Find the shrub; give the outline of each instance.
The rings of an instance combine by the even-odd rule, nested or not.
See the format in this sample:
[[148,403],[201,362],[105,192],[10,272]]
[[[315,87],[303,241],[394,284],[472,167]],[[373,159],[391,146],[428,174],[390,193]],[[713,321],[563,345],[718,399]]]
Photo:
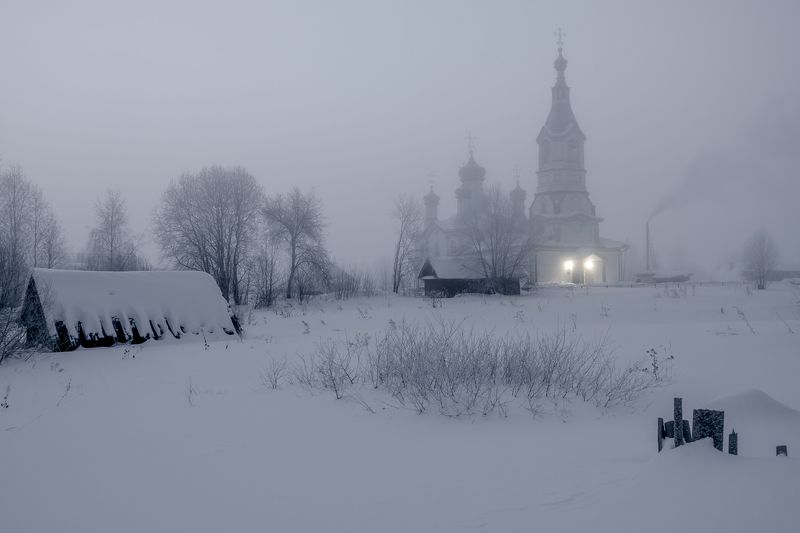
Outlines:
[[385,391],[402,404],[412,406],[419,414],[432,409],[449,416],[497,413],[504,415],[509,402],[517,399],[535,411],[542,399],[561,400],[575,398],[606,408],[631,402],[658,381],[653,374],[640,372],[642,362],[620,369],[612,358],[607,338],[587,342],[561,326],[548,333],[507,337],[465,328],[463,324],[443,321],[426,326],[404,322],[391,324],[373,343],[366,337],[342,343],[330,340],[318,345],[316,353],[303,357],[295,372],[300,382],[312,387],[332,390],[338,399],[346,388],[357,383],[364,383]]

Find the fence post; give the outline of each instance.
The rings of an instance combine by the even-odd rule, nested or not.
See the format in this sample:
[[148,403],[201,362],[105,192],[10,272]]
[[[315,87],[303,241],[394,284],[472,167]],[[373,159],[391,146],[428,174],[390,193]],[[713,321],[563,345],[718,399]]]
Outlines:
[[735,429],[733,429],[728,438],[728,453],[732,455],[738,455],[738,435],[735,431]]
[[676,397],[674,400],[674,444],[676,448],[684,444],[683,433],[682,408],[682,399]]

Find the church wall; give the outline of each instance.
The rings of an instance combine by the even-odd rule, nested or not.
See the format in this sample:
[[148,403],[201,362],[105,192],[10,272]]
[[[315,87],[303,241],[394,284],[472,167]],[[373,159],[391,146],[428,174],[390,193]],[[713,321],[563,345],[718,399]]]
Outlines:
[[438,227],[432,229],[427,235],[425,242],[427,256],[432,257],[462,255],[468,251],[468,247],[462,234],[456,231],[444,231]]
[[594,243],[594,225],[575,221],[563,224],[561,232],[561,242],[577,244],[589,244]]
[[[535,268],[536,282],[541,283],[572,282],[572,279],[564,269],[564,262],[567,258],[567,254],[563,252],[549,251],[539,251],[534,253],[535,259]],[[532,270],[531,275],[531,279],[533,279],[534,272]],[[530,261],[533,269],[534,261]]]
[[[583,264],[586,254],[579,256],[572,251],[540,251],[532,253],[530,277],[533,281],[535,274],[537,283],[583,282]],[[591,272],[587,271],[586,280],[590,283],[615,283],[621,280],[619,276],[621,253],[616,251],[594,251],[596,255],[602,259],[602,265],[597,265]],[[571,276],[565,269],[565,262],[569,260],[573,261],[573,271]]]
[[615,283],[620,281],[620,259],[621,253],[619,252],[614,251],[610,252],[602,253],[597,254],[603,259],[605,275],[605,283]]
[[437,228],[433,228],[428,234],[426,240],[426,255],[430,257],[434,257],[442,255],[446,255],[447,247],[445,236],[442,231]]

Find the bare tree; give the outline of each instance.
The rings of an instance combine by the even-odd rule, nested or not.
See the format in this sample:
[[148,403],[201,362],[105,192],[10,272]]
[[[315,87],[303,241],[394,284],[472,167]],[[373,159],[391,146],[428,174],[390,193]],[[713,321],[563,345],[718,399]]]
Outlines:
[[32,186],[25,179],[22,169],[16,165],[0,172],[0,242],[3,248],[3,271],[2,276],[6,279],[3,284],[3,292],[0,307],[15,305],[19,302],[25,284],[30,255],[31,219],[31,202],[33,191]]
[[269,307],[275,302],[282,278],[279,243],[269,235],[265,234],[263,241],[258,247],[251,263],[251,268],[255,301],[255,308]]
[[[6,240],[3,235],[0,239],[0,363],[8,358],[17,356],[25,352],[25,332],[20,323],[18,306],[21,301],[20,290],[20,273],[15,262],[11,256],[9,248],[6,244]],[[23,271],[27,274],[27,268]]]
[[[12,307],[0,307],[0,364],[6,359],[12,357],[17,356],[25,351],[25,332],[19,321],[19,316],[16,308]],[[0,284],[8,283],[9,279],[0,280]],[[3,291],[5,287],[0,286],[0,291]]]
[[262,213],[272,236],[284,244],[289,259],[286,298],[292,298],[298,276],[302,272],[304,280],[308,280],[312,273],[319,274],[324,278],[328,269],[329,261],[324,245],[324,223],[321,203],[313,192],[305,194],[296,187],[288,194],[268,198]]
[[19,312],[17,308],[21,303],[30,268],[36,262],[38,240],[46,217],[54,218],[45,202],[40,190],[25,179],[22,169],[16,166],[0,170],[0,362],[9,357],[24,353],[25,332],[19,323]]
[[253,176],[241,167],[230,167],[213,166],[201,169],[198,173],[186,173],[168,186],[154,215],[154,227],[156,239],[162,254],[180,268],[207,272],[214,277],[225,299],[237,305],[247,303],[247,268],[258,231],[259,216],[263,201],[263,192]]
[[464,220],[468,248],[477,261],[477,268],[497,292],[504,292],[507,280],[520,276],[524,272],[526,261],[533,243],[526,219],[514,211],[511,201],[498,185],[487,190],[485,208],[474,212]]
[[374,274],[365,268],[357,266],[343,267],[336,265],[332,265],[330,269],[329,280],[331,294],[338,300],[344,300],[358,296],[374,296],[377,292],[377,283]]
[[417,250],[417,245],[421,229],[422,211],[418,202],[413,198],[407,195],[401,195],[395,198],[393,216],[398,224],[397,238],[395,243],[392,274],[392,292],[397,293],[411,269],[418,265],[419,261]]
[[96,201],[95,206],[96,226],[91,229],[86,252],[86,270],[122,271],[148,269],[147,262],[140,253],[137,241],[130,232],[126,203],[119,190],[115,189],[109,189],[105,196]]
[[62,266],[67,256],[67,251],[62,228],[54,214],[51,211],[45,218],[43,222],[42,234],[39,252],[40,256],[39,265],[48,268],[56,268]]
[[769,274],[777,265],[779,255],[777,247],[771,236],[765,231],[761,230],[752,235],[746,242],[743,254],[744,264],[743,274],[747,280],[753,281],[759,291],[766,288]]
[[39,188],[32,185],[30,192],[30,214],[31,232],[30,236],[31,262],[34,268],[38,267],[53,268],[61,265],[66,256],[66,249],[63,234],[59,223],[49,203]]
[[44,241],[44,236],[46,221],[49,214],[49,208],[40,189],[32,187],[30,197],[31,205],[30,207],[32,248],[31,252],[32,266],[35,268],[39,266],[41,248]]

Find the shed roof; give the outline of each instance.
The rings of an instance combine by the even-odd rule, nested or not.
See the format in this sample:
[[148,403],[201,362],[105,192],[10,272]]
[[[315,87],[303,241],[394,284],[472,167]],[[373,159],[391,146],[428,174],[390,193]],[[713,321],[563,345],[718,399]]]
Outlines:
[[31,278],[38,294],[49,333],[56,336],[56,322],[62,322],[71,336],[77,339],[79,322],[85,335],[113,336],[115,331],[113,321],[118,320],[128,336],[132,336],[131,318],[142,336],[152,327],[166,333],[170,329],[195,333],[204,332],[212,337],[233,333],[235,330],[227,304],[213,278],[204,272],[190,271],[153,271],[119,272],[34,269]]

